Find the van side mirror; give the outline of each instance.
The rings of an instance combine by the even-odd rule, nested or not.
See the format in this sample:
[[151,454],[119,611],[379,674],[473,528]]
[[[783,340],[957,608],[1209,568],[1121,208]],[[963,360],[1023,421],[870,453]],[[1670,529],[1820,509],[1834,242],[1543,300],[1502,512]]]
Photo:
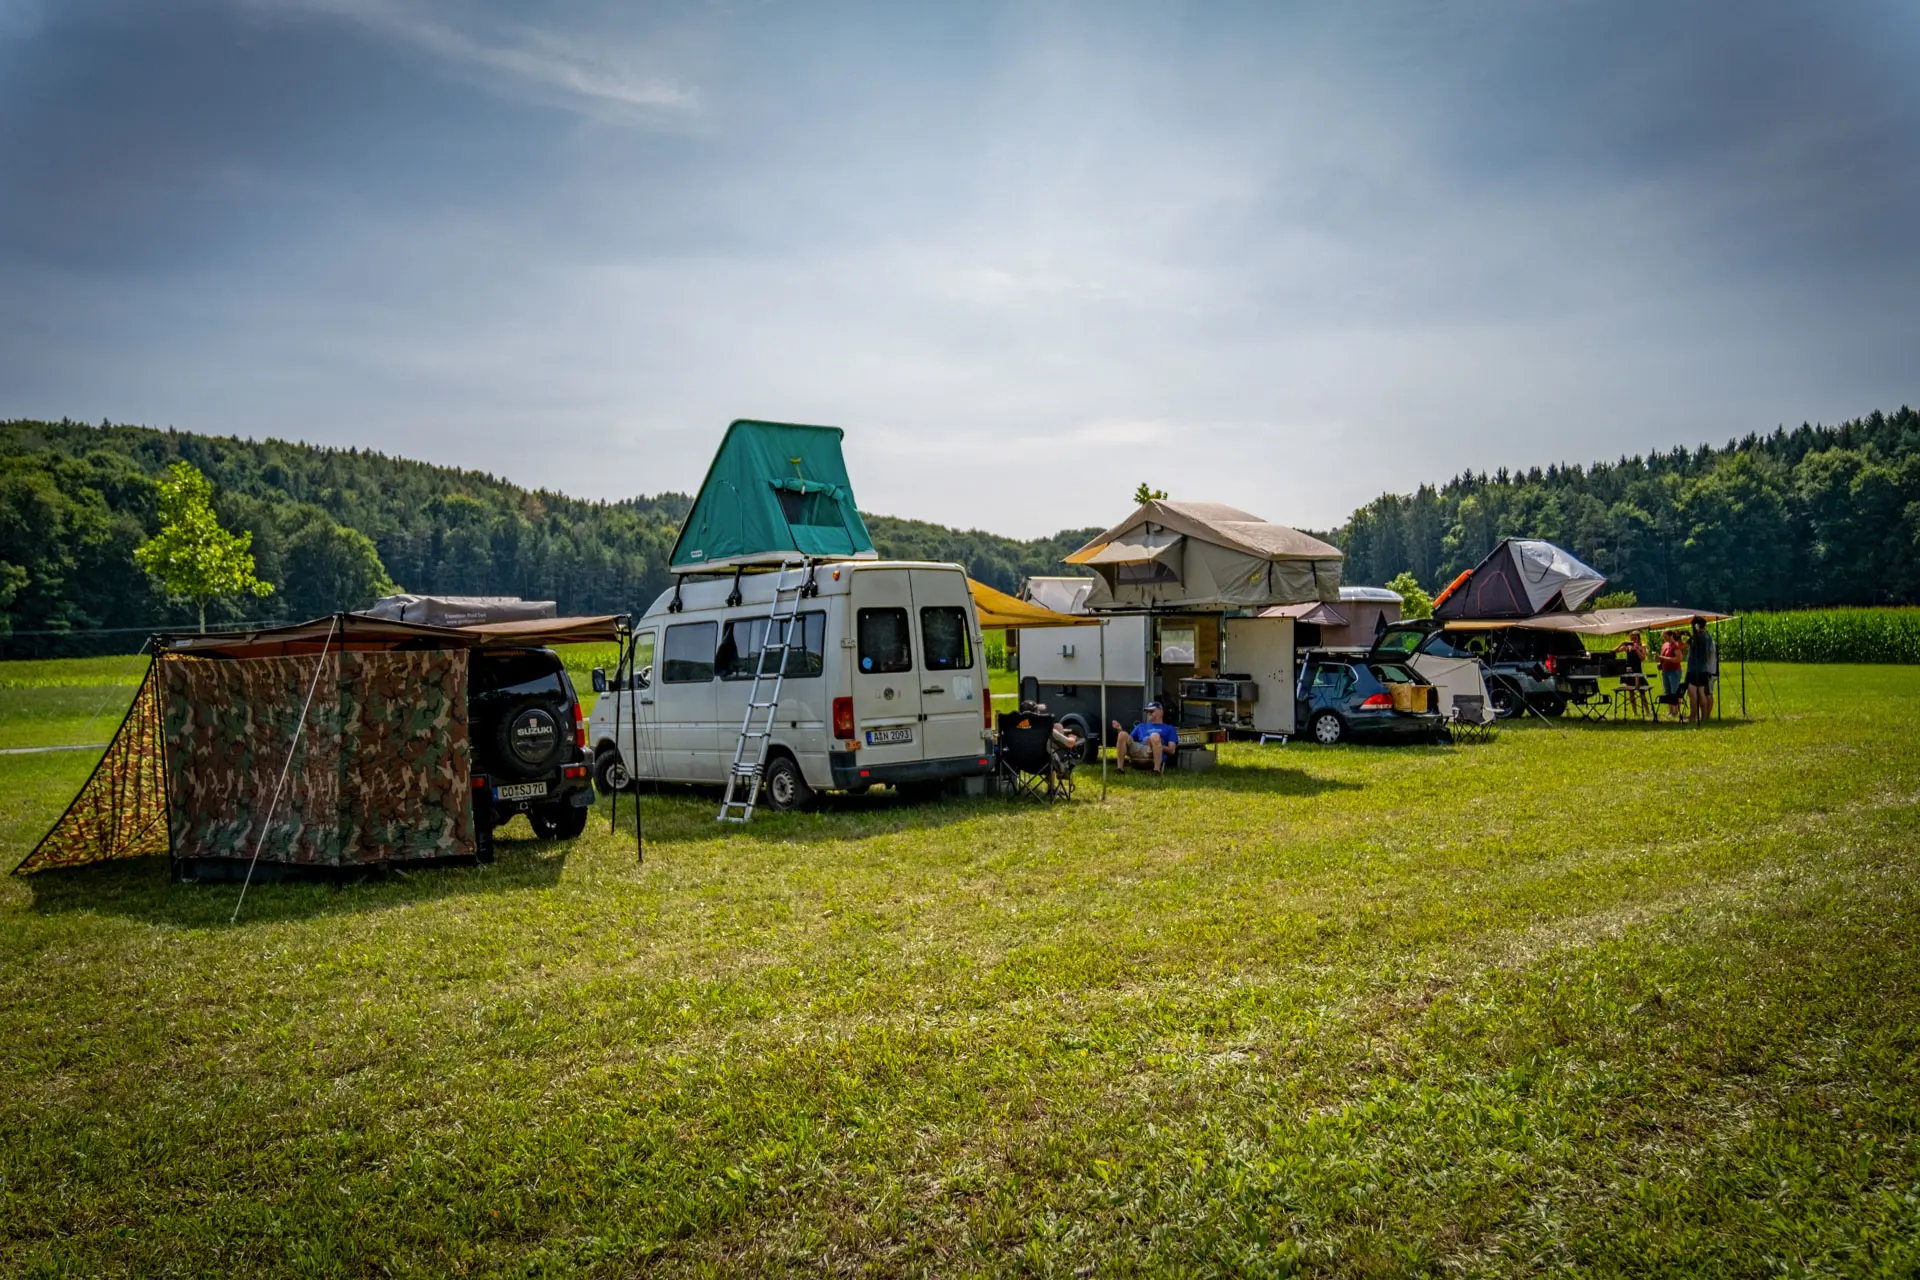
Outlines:
[[598,667],[591,669],[591,681],[593,690],[597,694],[604,694],[608,688],[608,683],[605,669]]

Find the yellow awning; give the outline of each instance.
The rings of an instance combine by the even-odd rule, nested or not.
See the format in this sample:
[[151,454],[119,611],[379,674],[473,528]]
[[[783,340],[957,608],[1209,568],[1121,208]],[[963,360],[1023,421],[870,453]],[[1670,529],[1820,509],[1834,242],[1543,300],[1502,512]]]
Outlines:
[[999,629],[1028,627],[1088,625],[1094,620],[1081,616],[1060,613],[1017,598],[969,578],[969,585],[982,628]]

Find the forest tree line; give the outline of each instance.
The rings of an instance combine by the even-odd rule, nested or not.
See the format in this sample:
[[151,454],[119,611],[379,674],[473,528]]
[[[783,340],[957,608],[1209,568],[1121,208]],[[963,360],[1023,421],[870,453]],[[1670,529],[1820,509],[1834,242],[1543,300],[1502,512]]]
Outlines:
[[[413,592],[552,598],[564,613],[638,612],[668,585],[667,558],[691,501],[684,493],[599,503],[523,488],[491,475],[350,450],[104,424],[0,422],[0,637],[10,658],[105,651],[137,645],[144,630],[188,626],[193,610],[169,599],[133,562],[133,549],[157,530],[156,483],[171,462],[188,461],[213,481],[222,524],[252,533],[258,576],[276,586],[273,596],[217,603],[211,620],[296,620],[363,605],[397,585]],[[1504,536],[1548,538],[1587,560],[1645,603],[1680,603],[1731,610],[1920,602],[1920,413],[1904,408],[1831,427],[1812,426],[1591,465],[1460,475],[1443,485],[1372,500],[1329,536],[1347,552],[1346,581],[1380,585],[1407,571],[1433,591],[1474,565]],[[867,523],[883,556],[961,562],[975,578],[1010,592],[1027,576],[1071,572],[1060,559],[1098,531],[1089,527],[1030,541],[870,514]]]
[[[216,511],[224,528],[252,533],[257,576],[276,587],[271,596],[220,601],[208,610],[211,622],[298,620],[365,605],[397,587],[419,593],[508,595],[554,600],[562,613],[639,612],[669,585],[667,558],[692,498],[676,493],[597,503],[518,486],[487,474],[393,458],[371,451],[216,437],[122,425],[9,421],[0,423],[0,649],[5,657],[57,656],[133,649],[148,630],[192,627],[194,609],[169,599],[134,563],[133,550],[158,530],[157,483],[172,462],[188,461],[214,483]],[[1026,576],[1064,571],[1057,561],[1094,531],[1071,531],[1029,542],[909,520],[868,516],[882,555],[957,561],[978,579],[1011,592]]]
[[1610,591],[1632,591],[1642,604],[1681,604],[1732,612],[1826,606],[1920,603],[1920,413],[1905,407],[1830,427],[1805,425],[1730,442],[1724,447],[1681,448],[1602,463],[1459,475],[1440,487],[1423,486],[1410,495],[1385,495],[1362,507],[1332,537],[1346,552],[1345,579],[1352,583],[1383,583],[1407,570],[1432,592],[1475,565],[1504,537],[1540,538],[1557,543],[1608,575]]

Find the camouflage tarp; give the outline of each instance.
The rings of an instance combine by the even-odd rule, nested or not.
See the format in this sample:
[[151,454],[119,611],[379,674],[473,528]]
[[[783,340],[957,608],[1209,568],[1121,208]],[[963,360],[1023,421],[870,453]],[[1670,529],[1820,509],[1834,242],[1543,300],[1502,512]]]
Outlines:
[[85,784],[59,820],[14,872],[18,874],[168,852],[157,671],[163,659],[150,664],[125,718]]
[[[251,859],[258,845],[261,861],[336,866],[470,854],[474,851],[467,707],[468,655],[459,649],[230,660],[177,659],[162,664],[169,809],[176,858]],[[284,766],[287,774],[263,841],[260,833]],[[312,701],[296,746],[295,733],[311,686]]]

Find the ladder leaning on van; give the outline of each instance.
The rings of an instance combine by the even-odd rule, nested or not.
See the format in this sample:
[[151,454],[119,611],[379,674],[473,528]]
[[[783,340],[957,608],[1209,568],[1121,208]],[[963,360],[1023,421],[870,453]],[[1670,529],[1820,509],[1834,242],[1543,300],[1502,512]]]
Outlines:
[[[745,822],[751,819],[763,781],[777,708],[779,703],[800,604],[811,579],[809,562],[804,559],[783,561],[778,571],[755,671],[718,821]],[[768,657],[775,659],[772,672],[768,672]],[[756,712],[762,713],[759,725],[755,726]]]

